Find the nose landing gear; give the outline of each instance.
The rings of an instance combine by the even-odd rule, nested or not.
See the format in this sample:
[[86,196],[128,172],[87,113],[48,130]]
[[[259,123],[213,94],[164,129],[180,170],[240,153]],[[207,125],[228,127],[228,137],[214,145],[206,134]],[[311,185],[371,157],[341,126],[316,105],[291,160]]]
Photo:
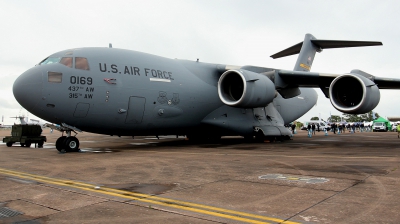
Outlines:
[[[46,125],[63,133],[66,132],[66,136],[62,136],[58,138],[55,145],[57,150],[62,153],[69,152],[78,152],[80,151],[79,146],[80,145],[79,140],[75,137],[77,133],[76,131],[82,132],[78,128],[67,125],[63,122],[61,126],[50,125]],[[71,136],[71,132],[75,132],[75,136]]]
[[63,153],[68,152],[76,152],[80,151],[79,146],[79,141],[75,136],[71,136],[67,137],[68,135],[68,130],[67,132],[67,136],[63,136],[57,139],[56,143],[56,147],[58,151]]

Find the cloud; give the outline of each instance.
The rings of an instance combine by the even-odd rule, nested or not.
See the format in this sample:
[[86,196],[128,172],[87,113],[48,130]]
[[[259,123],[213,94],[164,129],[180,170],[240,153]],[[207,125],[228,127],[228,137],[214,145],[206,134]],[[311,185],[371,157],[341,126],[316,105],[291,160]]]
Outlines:
[[[16,77],[52,53],[66,49],[81,47],[107,47],[110,42],[114,47],[140,51],[166,57],[193,60],[199,59],[204,62],[239,65],[252,65],[285,69],[293,69],[297,56],[291,56],[274,60],[268,56],[302,41],[306,33],[311,33],[321,39],[364,40],[382,41],[384,45],[379,47],[353,48],[325,50],[317,55],[312,68],[314,72],[346,73],[354,69],[360,69],[377,76],[398,78],[400,70],[397,53],[400,49],[400,29],[395,29],[400,18],[397,11],[400,5],[399,1],[385,1],[378,4],[371,0],[322,2],[314,0],[300,1],[285,0],[281,1],[201,1],[80,1],[76,0],[64,1],[0,1],[0,23],[3,31],[0,37],[0,88],[3,99],[7,101],[2,107],[18,110],[12,95],[12,84]],[[382,94],[381,101],[376,110],[383,115],[400,115],[391,106],[400,104],[397,91],[384,90]],[[317,104],[306,116],[316,113],[328,114],[335,111],[326,98],[317,90],[320,96]]]

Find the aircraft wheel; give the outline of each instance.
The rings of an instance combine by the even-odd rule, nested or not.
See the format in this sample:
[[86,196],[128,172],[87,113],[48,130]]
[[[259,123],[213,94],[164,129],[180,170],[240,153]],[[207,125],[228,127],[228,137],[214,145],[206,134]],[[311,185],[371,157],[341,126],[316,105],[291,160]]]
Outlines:
[[267,139],[266,138],[263,133],[257,132],[259,133],[256,133],[255,137],[255,141],[258,142],[263,142]]
[[186,136],[189,140],[191,142],[197,143],[201,141],[202,140],[198,135],[190,134],[191,135],[186,135]]
[[218,135],[209,135],[207,140],[209,140],[211,142],[215,143],[220,141],[222,136]]
[[64,143],[65,147],[65,149],[68,151],[79,151],[79,140],[75,137],[69,137],[67,138],[66,139]]
[[61,136],[63,137],[58,138],[56,142],[56,148],[59,152],[63,152],[65,148],[65,144],[64,143],[67,137],[65,136]]
[[8,142],[6,143],[7,147],[11,147],[13,143],[12,142]]
[[254,140],[254,136],[252,135],[245,135],[244,137],[243,135],[245,142],[252,142]]

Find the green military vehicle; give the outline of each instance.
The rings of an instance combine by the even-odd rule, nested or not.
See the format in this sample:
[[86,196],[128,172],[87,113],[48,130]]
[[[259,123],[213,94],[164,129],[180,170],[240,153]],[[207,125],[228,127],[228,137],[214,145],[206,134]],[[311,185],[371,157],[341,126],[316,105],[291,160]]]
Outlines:
[[21,124],[17,125],[13,125],[12,128],[11,136],[7,136],[3,138],[3,142],[9,147],[11,147],[14,143],[19,142],[22,147],[30,147],[32,143],[37,143],[39,148],[43,147],[44,142],[48,141],[47,140],[46,136],[41,136],[42,130],[41,126],[40,125],[30,124]]

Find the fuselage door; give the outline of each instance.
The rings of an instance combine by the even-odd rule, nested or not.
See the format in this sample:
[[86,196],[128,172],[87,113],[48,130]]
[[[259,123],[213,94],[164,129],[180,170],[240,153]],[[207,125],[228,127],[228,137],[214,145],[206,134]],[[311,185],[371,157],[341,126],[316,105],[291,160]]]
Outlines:
[[129,99],[128,111],[127,112],[125,123],[130,124],[140,124],[142,121],[145,109],[145,105],[146,99],[142,97],[131,96]]

